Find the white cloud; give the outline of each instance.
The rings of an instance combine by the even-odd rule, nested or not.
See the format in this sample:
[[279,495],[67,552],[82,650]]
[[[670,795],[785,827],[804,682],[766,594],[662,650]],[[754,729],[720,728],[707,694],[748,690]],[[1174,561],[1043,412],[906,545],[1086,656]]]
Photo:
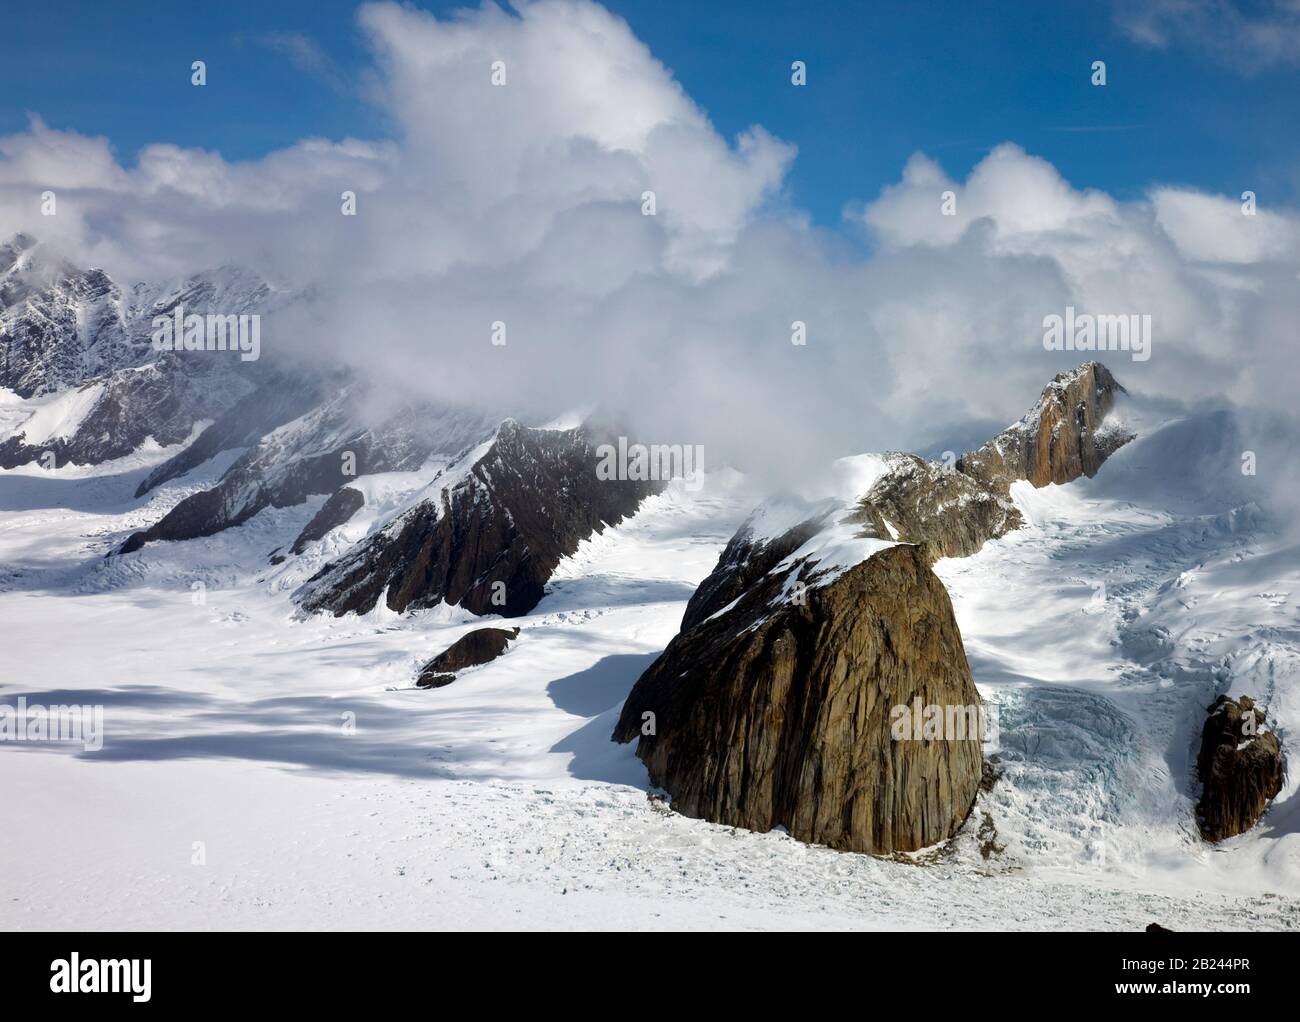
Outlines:
[[1251,73],[1273,67],[1300,64],[1300,2],[1296,0],[1265,0],[1248,8],[1232,0],[1150,0],[1137,4],[1124,1],[1116,4],[1116,22],[1122,31],[1141,44],[1161,49],[1177,44],[1190,46],[1226,63]]
[[[546,418],[568,407],[599,405],[626,412],[652,441],[706,443],[709,461],[762,459],[771,470],[813,469],[835,454],[922,444],[971,419],[1004,421],[1019,414],[1050,375],[1082,357],[1042,349],[1042,318],[1071,304],[1103,313],[1150,312],[1156,330],[1150,363],[1106,359],[1123,382],[1180,399],[1220,393],[1292,414],[1297,374],[1291,354],[1300,313],[1295,215],[1273,210],[1233,220],[1231,200],[1166,188],[1133,203],[1070,185],[1050,164],[1010,144],[997,147],[960,183],[922,154],[860,216],[878,245],[865,259],[781,206],[781,188],[794,151],[757,126],[729,143],[621,19],[583,0],[521,4],[518,15],[490,6],[445,19],[389,3],[363,7],[359,20],[375,55],[374,100],[398,132],[390,143],[308,139],[249,163],[170,145],[151,146],[123,166],[105,140],[33,126],[0,142],[0,233],[26,230],[127,281],[239,262],[311,288],[316,300],[297,308],[263,350],[304,359],[345,357],[398,386]],[[40,190],[60,189],[58,217],[39,216]],[[358,193],[358,216],[339,215],[343,189]],[[657,192],[658,216],[641,216],[641,192]],[[506,347],[489,344],[490,323],[507,323]],[[491,86],[492,61],[505,60],[508,85]],[[807,323],[807,346],[789,343],[794,320]],[[940,193],[955,192],[957,216],[941,215]]]

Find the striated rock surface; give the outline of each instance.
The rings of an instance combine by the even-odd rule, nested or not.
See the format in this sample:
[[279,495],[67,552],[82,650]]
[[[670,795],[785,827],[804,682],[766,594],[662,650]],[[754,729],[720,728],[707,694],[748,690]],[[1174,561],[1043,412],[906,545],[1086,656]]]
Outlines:
[[1247,695],[1236,700],[1221,695],[1210,708],[1203,730],[1197,765],[1203,790],[1197,806],[1197,821],[1203,837],[1209,841],[1218,841],[1247,831],[1258,821],[1269,803],[1281,790],[1284,763],[1277,735],[1265,729],[1266,715]]
[[[982,758],[980,740],[893,740],[890,712],[898,705],[980,706],[949,599],[919,546],[881,544],[879,550],[846,570],[810,555],[795,558],[787,570],[765,574],[734,606],[681,632],[637,683],[624,706],[613,737],[617,741],[639,740],[637,751],[654,783],[671,792],[674,811],[763,832],[782,825],[796,838],[841,849],[881,854],[916,850],[951,837],[966,819],[980,785]],[[797,576],[808,587],[796,598],[790,582]],[[647,720],[653,721],[653,734],[644,734]]]
[[486,627],[473,630],[459,639],[423,667],[417,681],[417,686],[423,688],[435,688],[447,685],[454,681],[457,673],[468,668],[488,663],[502,655],[519,633],[519,628],[505,629]]
[[1127,393],[1103,364],[1093,361],[1057,375],[1044,390],[1037,405],[1019,421],[975,451],[963,455],[955,464],[959,471],[984,481],[1004,485],[1023,478],[1037,487],[1094,476],[1106,458],[1134,436],[1122,428],[1107,424],[1103,421],[1114,406],[1117,395]]
[[523,615],[542,598],[546,581],[562,558],[574,552],[580,541],[631,514],[645,497],[663,488],[660,482],[598,479],[598,440],[584,427],[566,430],[531,429],[507,419],[490,440],[462,456],[429,485],[429,495],[305,583],[294,596],[306,611],[369,612],[384,595],[386,606],[395,611],[433,606],[441,602],[459,605],[477,614]]

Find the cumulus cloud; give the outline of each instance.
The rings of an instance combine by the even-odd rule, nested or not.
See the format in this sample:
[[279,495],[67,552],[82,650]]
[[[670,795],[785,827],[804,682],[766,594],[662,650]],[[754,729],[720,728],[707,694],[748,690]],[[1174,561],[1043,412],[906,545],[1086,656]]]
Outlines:
[[[374,56],[371,99],[396,129],[389,142],[308,140],[248,163],[169,145],[149,146],[127,166],[105,141],[41,125],[0,141],[0,231],[27,230],[124,279],[170,276],[230,261],[248,265],[309,292],[263,341],[265,353],[294,360],[350,360],[389,384],[539,419],[573,407],[602,406],[624,414],[649,441],[705,444],[709,458],[790,474],[860,450],[924,447],[1018,415],[1051,375],[1086,356],[1043,349],[1043,317],[1072,305],[1098,314],[1150,313],[1155,337],[1149,363],[1104,356],[1125,384],[1176,399],[1218,396],[1291,414],[1296,378],[1290,351],[1300,316],[1296,214],[1267,208],[1248,218],[1235,200],[1162,187],[1133,203],[1070,184],[1050,164],[1010,144],[997,147],[960,182],[925,154],[911,158],[897,183],[859,207],[859,226],[873,242],[870,257],[788,208],[782,185],[795,151],[758,126],[727,140],[620,18],[586,0],[543,0],[508,11],[492,5],[442,18],[390,3],[366,5],[357,19]],[[39,192],[59,190],[59,216],[39,217]],[[340,216],[341,191],[357,194],[357,217]],[[790,343],[794,322],[806,323],[807,344]],[[645,191],[656,193],[656,216],[641,213]],[[505,346],[489,341],[496,322],[506,325]],[[491,84],[496,61],[504,64],[505,86]],[[954,215],[942,212],[942,193],[953,192]]]

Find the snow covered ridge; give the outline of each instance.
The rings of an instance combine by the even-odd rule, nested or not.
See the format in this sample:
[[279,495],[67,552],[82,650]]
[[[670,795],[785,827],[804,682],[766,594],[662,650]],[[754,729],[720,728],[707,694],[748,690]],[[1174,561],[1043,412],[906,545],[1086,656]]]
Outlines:
[[[185,540],[212,534],[239,525],[267,507],[294,507],[317,495],[332,495],[351,487],[363,476],[415,471],[431,460],[443,465],[468,444],[476,442],[490,427],[486,414],[468,409],[432,406],[426,403],[402,403],[378,416],[371,408],[369,386],[332,376],[278,381],[264,388],[210,428],[196,443],[209,458],[218,449],[250,445],[214,486],[190,496],[149,527],[130,536],[119,552],[127,555],[156,540]],[[172,465],[162,466],[141,486],[143,490],[194,466],[194,460],[183,451]],[[302,412],[281,425],[284,415]],[[208,433],[219,439],[207,444]]]
[[[0,392],[5,407],[0,419],[0,468],[36,462],[47,467],[69,464],[94,464],[127,456],[149,441],[168,447],[189,436],[196,422],[215,419],[256,388],[261,376],[252,366],[261,354],[260,317],[287,298],[256,274],[229,266],[176,281],[121,287],[100,269],[80,269],[28,235],[17,235],[0,247]],[[235,360],[195,357],[195,351],[232,349]]]
[[151,344],[155,352],[189,351],[237,351],[242,362],[257,361],[261,354],[261,314],[228,314],[214,313],[186,315],[183,303],[178,302],[169,313],[152,317]]
[[329,611],[335,615],[370,612],[382,599],[389,610],[400,612],[450,603],[476,614],[522,615],[536,606],[555,567],[585,539],[633,513],[644,498],[664,488],[664,480],[600,478],[601,446],[612,443],[614,435],[590,425],[568,430],[528,428],[509,418],[485,441],[456,459],[430,483],[417,502],[400,512],[337,561],[326,565],[294,595],[305,611]]

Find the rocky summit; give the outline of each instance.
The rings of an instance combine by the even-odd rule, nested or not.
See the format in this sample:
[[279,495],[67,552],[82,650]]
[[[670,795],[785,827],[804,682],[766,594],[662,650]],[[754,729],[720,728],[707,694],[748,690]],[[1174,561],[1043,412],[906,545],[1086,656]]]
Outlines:
[[[1131,434],[1106,421],[1122,388],[1099,362],[1058,375],[1025,418],[951,466],[896,452],[876,458],[864,492],[847,500],[768,502],[743,523],[688,604],[679,634],[637,682],[624,705],[613,739],[635,741],[653,782],[670,793],[675,811],[764,832],[780,825],[801,840],[879,854],[914,851],[951,838],[965,822],[981,785],[983,712],[947,593],[929,566],[936,558],[970,556],[986,542],[1025,524],[1009,492],[1021,480],[1039,486],[1092,474]],[[971,726],[896,732],[893,723],[927,713]]]
[[1120,395],[1127,393],[1105,366],[1092,360],[1059,375],[1045,388],[1037,404],[1024,417],[976,450],[959,457],[956,467],[965,474],[999,485],[1024,478],[1036,487],[1069,482],[1082,476],[1093,477],[1109,455],[1133,438],[1133,434],[1106,419]]
[[613,737],[617,741],[639,740],[638,750],[653,783],[671,793],[674,811],[762,832],[782,826],[796,838],[841,849],[881,854],[917,850],[952,837],[966,819],[980,784],[982,753],[977,734],[960,740],[893,739],[894,708],[914,705],[980,707],[948,596],[917,546],[892,544],[839,576],[831,585],[809,587],[802,600],[782,597],[787,576],[769,573],[747,591],[734,608],[681,633],[636,684],[623,709]]

